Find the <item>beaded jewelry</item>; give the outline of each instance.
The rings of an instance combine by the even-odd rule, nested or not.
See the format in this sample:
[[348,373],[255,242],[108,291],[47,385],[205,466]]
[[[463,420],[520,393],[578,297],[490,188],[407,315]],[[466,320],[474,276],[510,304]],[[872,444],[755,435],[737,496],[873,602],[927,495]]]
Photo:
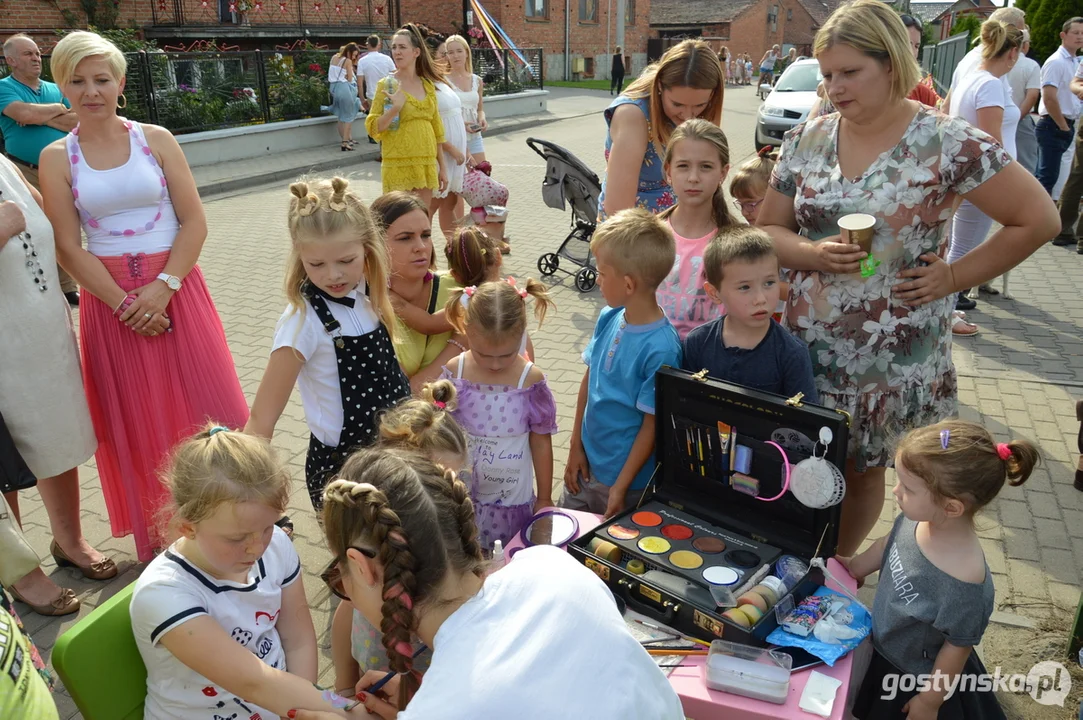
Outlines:
[[[44,293],[48,289],[44,274],[44,271],[38,259],[38,254],[29,231],[24,231],[15,236],[22,244],[25,255],[25,265],[33,281],[40,291]],[[3,202],[2,192],[0,190],[0,202]]]
[[[158,208],[153,220],[148,222],[141,228],[120,230],[114,229],[106,230],[110,236],[132,236],[151,231],[162,216],[163,207],[168,196],[167,181],[165,175],[149,147],[135,128],[134,123],[124,119],[123,124],[140,149],[143,155],[157,172],[161,186],[161,190]],[[78,138],[80,127],[76,126],[71,133],[70,158],[72,196],[83,223],[91,228],[104,230],[99,219],[93,217],[79,201],[78,180],[81,160],[81,150]]]

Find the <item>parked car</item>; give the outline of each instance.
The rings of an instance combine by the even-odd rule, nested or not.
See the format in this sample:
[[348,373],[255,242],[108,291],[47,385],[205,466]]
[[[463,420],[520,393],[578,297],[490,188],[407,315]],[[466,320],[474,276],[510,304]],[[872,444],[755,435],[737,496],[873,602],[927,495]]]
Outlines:
[[805,120],[816,98],[816,89],[822,78],[817,60],[810,59],[796,61],[784,71],[758,111],[755,135],[755,146],[758,151],[767,145],[780,146],[786,131]]

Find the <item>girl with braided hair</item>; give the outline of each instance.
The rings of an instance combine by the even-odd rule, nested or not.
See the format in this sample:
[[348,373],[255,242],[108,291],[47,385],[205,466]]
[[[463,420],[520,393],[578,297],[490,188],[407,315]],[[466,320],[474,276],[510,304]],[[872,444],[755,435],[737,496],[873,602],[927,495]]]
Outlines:
[[471,494],[476,506],[481,545],[490,551],[498,539],[506,546],[538,510],[552,505],[553,454],[551,436],[557,432],[555,401],[543,371],[522,356],[527,342],[527,299],[533,297],[535,314],[540,324],[552,303],[545,285],[530,278],[521,287],[511,278],[453,291],[445,311],[451,326],[468,337],[470,349],[445,364],[441,378],[454,382],[461,404],[453,415],[471,437]]
[[305,466],[307,487],[314,507],[319,511],[323,488],[351,451],[375,440],[377,414],[411,393],[409,383],[399,366],[393,344],[394,317],[388,287],[390,261],[382,232],[365,204],[343,178],[293,182],[288,216],[291,244],[285,287],[289,304],[276,326],[270,359],[255,398],[246,431],[269,439],[297,383],[311,437]]
[[[487,576],[468,488],[453,471],[434,464],[421,454],[398,448],[372,448],[353,454],[325,491],[324,527],[337,572],[327,578],[330,585],[384,633],[382,641],[396,676],[377,696],[365,691],[384,674],[370,671],[357,683],[357,693],[367,709],[388,720],[467,720],[514,717],[523,720],[569,717],[603,720],[682,720],[684,716],[678,697],[659,668],[630,633],[607,588],[598,577],[559,548],[542,545],[521,550],[506,567]],[[420,642],[433,649],[432,662],[420,687],[411,656]],[[331,715],[299,710],[288,715],[297,720],[323,720]],[[578,656],[606,660],[590,663],[591,672],[583,672],[582,663],[568,660],[570,647]]]
[[[419,396],[406,400],[380,416],[379,443],[385,447],[395,447],[419,452],[438,465],[459,471],[467,467],[469,456],[468,436],[451,415],[456,408],[456,389],[450,381],[442,380],[423,385]],[[383,650],[378,626],[371,625],[358,610],[352,608],[348,603],[339,603],[333,619],[331,641],[337,688],[353,688],[364,672],[388,667],[389,661]],[[429,654],[424,654],[414,661],[415,670],[424,671],[429,665]]]
[[325,709],[330,718],[366,717],[364,713],[335,710],[332,701],[313,686],[318,670],[316,637],[304,589],[298,554],[284,532],[274,526],[289,500],[291,477],[265,440],[220,426],[209,426],[178,446],[164,480],[171,503],[172,526],[181,536],[168,549],[153,559],[137,580],[129,608],[136,645],[148,672],[145,717],[157,720],[184,720],[229,717],[276,719],[297,706]]

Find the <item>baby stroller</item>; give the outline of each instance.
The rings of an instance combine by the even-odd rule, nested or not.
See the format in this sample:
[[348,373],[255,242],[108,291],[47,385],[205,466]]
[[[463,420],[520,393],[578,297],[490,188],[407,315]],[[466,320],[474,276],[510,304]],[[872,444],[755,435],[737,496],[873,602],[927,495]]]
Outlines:
[[[576,289],[586,293],[595,287],[597,275],[589,243],[597,226],[598,207],[601,185],[598,176],[570,152],[556,144],[529,137],[526,142],[531,149],[546,160],[546,174],[542,188],[542,196],[546,206],[564,211],[570,203],[572,214],[570,232],[555,252],[540,256],[537,265],[539,272],[544,276],[550,276],[560,270],[574,276]],[[562,257],[577,269],[571,270],[560,267]],[[585,243],[585,253],[578,243],[573,244],[573,240]]]

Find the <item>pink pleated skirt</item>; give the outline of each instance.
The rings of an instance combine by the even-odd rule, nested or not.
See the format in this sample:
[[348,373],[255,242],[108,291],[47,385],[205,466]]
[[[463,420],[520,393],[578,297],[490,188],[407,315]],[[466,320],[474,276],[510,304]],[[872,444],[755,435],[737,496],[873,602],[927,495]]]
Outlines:
[[[174,331],[150,338],[139,335],[112,315],[113,309],[83,289],[80,296],[80,338],[84,384],[98,443],[96,461],[114,538],[133,534],[139,561],[150,561],[156,550],[167,545],[163,509],[170,499],[159,474],[176,444],[209,422],[236,429],[244,426],[248,418],[248,406],[239,382],[224,330],[199,267],[194,267],[166,308]],[[129,291],[152,282],[165,266],[169,252],[99,258],[122,289]]]

